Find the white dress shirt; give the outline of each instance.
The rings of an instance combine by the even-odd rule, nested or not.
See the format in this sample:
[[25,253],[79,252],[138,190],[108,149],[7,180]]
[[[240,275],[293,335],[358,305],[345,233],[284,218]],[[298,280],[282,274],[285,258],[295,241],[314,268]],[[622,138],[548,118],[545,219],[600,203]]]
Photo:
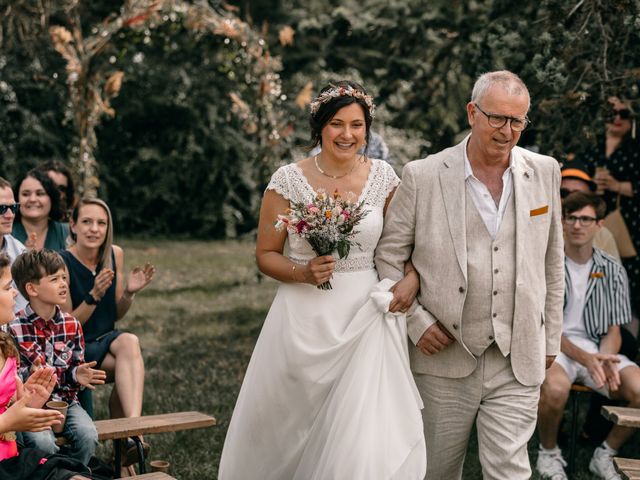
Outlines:
[[468,138],[464,146],[465,180],[466,188],[472,199],[491,237],[495,239],[507,206],[508,202],[513,190],[513,185],[512,170],[514,159],[513,151],[510,156],[509,165],[502,176],[503,186],[499,204],[496,204],[487,186],[474,176],[473,171],[467,153]]

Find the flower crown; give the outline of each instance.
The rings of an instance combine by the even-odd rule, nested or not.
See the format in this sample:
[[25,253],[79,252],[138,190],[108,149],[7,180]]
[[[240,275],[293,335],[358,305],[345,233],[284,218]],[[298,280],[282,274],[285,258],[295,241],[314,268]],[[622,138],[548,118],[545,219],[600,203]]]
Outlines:
[[367,105],[369,112],[372,117],[374,116],[375,106],[373,102],[373,98],[369,95],[348,85],[348,86],[333,87],[320,94],[317,98],[310,103],[310,111],[312,115],[315,115],[319,109],[321,105],[329,102],[333,99],[343,96],[349,96],[363,100]]

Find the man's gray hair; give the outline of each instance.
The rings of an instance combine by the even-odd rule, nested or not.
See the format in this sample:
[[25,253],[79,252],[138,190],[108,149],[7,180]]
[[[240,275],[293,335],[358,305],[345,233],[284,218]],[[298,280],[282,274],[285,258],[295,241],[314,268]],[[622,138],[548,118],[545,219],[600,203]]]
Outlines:
[[501,84],[506,90],[508,95],[516,96],[526,92],[528,100],[527,112],[530,107],[530,97],[529,92],[526,86],[519,76],[507,70],[502,70],[498,71],[488,72],[479,76],[474,85],[471,97],[471,102],[478,103],[490,88],[496,84]]

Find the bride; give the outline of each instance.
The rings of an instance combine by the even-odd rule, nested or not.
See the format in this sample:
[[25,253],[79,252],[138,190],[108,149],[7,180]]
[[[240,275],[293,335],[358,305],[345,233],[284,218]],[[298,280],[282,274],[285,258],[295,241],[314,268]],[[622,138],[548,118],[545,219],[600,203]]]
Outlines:
[[[411,264],[407,264],[405,278],[395,285],[389,280],[378,280],[373,260],[375,247],[382,231],[384,212],[400,180],[385,161],[370,159],[358,153],[368,140],[374,107],[371,96],[356,82],[342,81],[326,86],[312,103],[310,121],[313,146],[320,145],[322,153],[276,170],[266,190],[261,209],[255,258],[261,271],[281,282],[253,352],[226,436],[219,469],[220,480],[398,479],[415,480],[425,477],[426,455],[420,411],[422,404],[408,366],[405,312],[418,290],[418,278]],[[352,193],[365,202],[368,213],[357,227],[356,243],[346,259],[336,259],[331,256],[316,256],[305,240],[274,228],[277,215],[285,212],[291,202],[310,201],[318,189]],[[315,287],[331,279],[333,290],[321,290]],[[288,240],[288,255],[282,252]]]

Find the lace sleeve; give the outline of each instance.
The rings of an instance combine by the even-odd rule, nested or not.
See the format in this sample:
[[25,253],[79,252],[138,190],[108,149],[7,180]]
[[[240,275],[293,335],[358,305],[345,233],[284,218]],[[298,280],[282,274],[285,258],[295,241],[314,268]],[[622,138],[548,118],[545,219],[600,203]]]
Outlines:
[[274,172],[265,190],[273,190],[291,202],[293,199],[293,194],[289,178],[287,166],[283,166]]
[[400,183],[400,179],[395,172],[389,163],[385,161],[381,161],[385,187],[385,200],[389,195]]

